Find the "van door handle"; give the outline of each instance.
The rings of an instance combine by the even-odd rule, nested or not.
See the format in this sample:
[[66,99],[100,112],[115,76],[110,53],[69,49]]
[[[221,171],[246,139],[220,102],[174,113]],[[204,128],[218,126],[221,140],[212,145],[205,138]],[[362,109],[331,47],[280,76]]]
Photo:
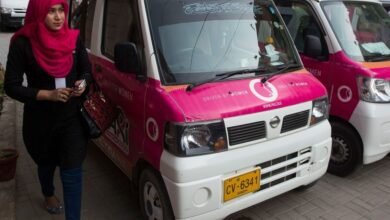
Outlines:
[[96,64],[95,65],[95,71],[98,72],[102,72],[102,67],[100,65]]

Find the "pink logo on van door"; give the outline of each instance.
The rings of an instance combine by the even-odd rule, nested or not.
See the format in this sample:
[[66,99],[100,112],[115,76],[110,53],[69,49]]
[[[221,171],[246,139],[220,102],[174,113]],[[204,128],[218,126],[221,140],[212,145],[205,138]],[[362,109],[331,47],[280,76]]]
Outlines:
[[344,86],[340,86],[337,91],[337,95],[340,101],[345,103],[350,101],[352,98],[352,92],[351,88],[348,87],[348,86],[342,85]]
[[270,102],[275,101],[278,97],[278,91],[277,91],[275,86],[269,82],[262,83],[261,80],[262,79],[255,79],[251,81],[250,82],[249,86],[252,93],[258,98],[264,101]]
[[148,118],[146,124],[146,131],[148,136],[151,140],[156,141],[158,138],[158,132],[159,132],[157,123],[155,119],[153,118]]

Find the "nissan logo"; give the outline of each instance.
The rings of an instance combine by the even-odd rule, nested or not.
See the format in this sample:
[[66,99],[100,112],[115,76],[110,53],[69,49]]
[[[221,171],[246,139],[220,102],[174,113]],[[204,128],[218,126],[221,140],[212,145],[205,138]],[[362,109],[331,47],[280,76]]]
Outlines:
[[272,118],[269,123],[272,128],[274,128],[278,127],[278,126],[280,123],[280,118],[277,116],[276,116]]

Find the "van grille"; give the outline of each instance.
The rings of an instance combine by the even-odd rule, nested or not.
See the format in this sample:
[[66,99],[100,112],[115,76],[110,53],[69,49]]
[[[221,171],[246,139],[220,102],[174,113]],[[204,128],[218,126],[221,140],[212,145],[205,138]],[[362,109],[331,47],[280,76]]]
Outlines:
[[[227,128],[228,132],[229,140],[229,145],[231,146],[244,143],[261,139],[266,138],[266,126],[265,121],[260,121],[247,124],[229,127]],[[303,111],[287,115],[283,118],[283,122],[282,126],[281,133],[283,133],[297,129],[306,126],[308,123],[309,115],[310,111],[308,110]]]
[[261,121],[237,126],[229,127],[228,128],[229,144],[231,145],[235,145],[247,142],[256,140],[261,139],[266,137],[266,132],[265,123],[264,121]]
[[306,126],[308,123],[309,115],[310,111],[309,110],[305,110],[307,111],[304,111],[288,115],[283,118],[283,124],[282,126],[281,133],[284,133],[290,131]]
[[26,9],[20,8],[14,8],[14,12],[18,14],[25,14],[26,13]]
[[261,186],[260,191],[266,189],[295,178],[299,170],[303,169],[302,166],[307,166],[310,161],[313,148],[309,147],[304,149],[272,160],[260,164],[257,166],[261,167]]

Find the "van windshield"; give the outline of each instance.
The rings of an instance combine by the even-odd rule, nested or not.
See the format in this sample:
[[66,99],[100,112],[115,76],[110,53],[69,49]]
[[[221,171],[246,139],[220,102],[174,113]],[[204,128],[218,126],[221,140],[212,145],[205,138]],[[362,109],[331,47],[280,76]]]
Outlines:
[[336,2],[323,2],[322,7],[333,30],[341,46],[347,55],[353,60],[362,62],[390,60],[390,18],[384,9],[380,4],[371,2],[351,1]]
[[[274,5],[271,1],[247,0],[214,0],[210,1],[188,0],[147,0],[147,8],[155,50],[162,75],[162,80],[169,84],[195,83],[210,80],[226,72],[253,69],[262,69],[261,74],[271,74],[288,65],[301,63],[287,32],[281,21]],[[251,74],[244,74],[239,77],[247,77]]]

